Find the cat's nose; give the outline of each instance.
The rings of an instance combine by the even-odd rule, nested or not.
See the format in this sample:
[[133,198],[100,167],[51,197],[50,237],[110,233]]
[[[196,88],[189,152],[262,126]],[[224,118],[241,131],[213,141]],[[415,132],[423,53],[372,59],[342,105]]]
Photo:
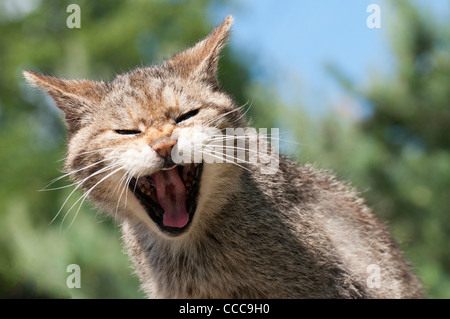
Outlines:
[[156,140],[151,146],[155,152],[157,152],[161,157],[165,158],[170,157],[171,152],[174,145],[176,145],[177,141],[173,139],[166,139],[164,140]]

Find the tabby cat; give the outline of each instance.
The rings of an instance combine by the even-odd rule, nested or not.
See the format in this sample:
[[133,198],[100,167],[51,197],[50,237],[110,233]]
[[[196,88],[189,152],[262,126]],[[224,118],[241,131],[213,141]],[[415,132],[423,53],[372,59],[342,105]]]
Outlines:
[[[248,128],[244,112],[220,86],[216,77],[219,55],[228,38],[233,19],[229,16],[205,38],[190,48],[157,65],[142,67],[118,76],[108,83],[85,80],[68,80],[26,71],[24,75],[31,84],[45,90],[64,113],[69,136],[66,169],[79,188],[84,191],[83,202],[86,197],[121,224],[124,242],[145,291],[149,297],[164,298],[419,298],[423,296],[421,284],[412,272],[393,239],[356,192],[327,172],[309,165],[301,166],[278,154],[273,146],[267,150],[267,156],[277,160],[276,170],[264,171],[267,161],[237,160],[237,151],[245,149],[245,155],[250,155],[250,140],[238,145],[241,135],[225,133],[228,128]],[[222,152],[209,146],[223,144]],[[257,154],[264,149],[258,140]]]

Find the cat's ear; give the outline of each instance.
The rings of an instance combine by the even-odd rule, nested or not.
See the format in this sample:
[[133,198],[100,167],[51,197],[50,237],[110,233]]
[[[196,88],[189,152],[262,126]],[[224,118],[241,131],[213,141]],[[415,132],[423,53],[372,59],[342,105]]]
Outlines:
[[103,98],[106,91],[105,83],[86,80],[69,80],[45,75],[28,71],[24,71],[23,74],[27,81],[32,85],[44,89],[54,100],[58,108],[64,111],[68,128],[71,130],[75,130],[79,127],[81,118],[85,115],[91,112],[93,104],[98,103]]
[[217,71],[219,55],[227,40],[230,34],[230,29],[233,22],[233,17],[230,15],[205,38],[192,47],[176,55],[167,62],[168,67],[177,74],[184,78],[192,78],[206,82],[217,88],[218,86]]

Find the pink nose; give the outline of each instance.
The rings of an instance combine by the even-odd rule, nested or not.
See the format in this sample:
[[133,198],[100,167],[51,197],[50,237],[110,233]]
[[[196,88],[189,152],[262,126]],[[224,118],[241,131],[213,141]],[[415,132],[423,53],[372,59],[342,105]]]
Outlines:
[[167,139],[169,140],[159,141],[155,141],[151,146],[154,150],[156,152],[162,157],[165,158],[169,156],[173,147],[177,142],[178,141],[171,139]]

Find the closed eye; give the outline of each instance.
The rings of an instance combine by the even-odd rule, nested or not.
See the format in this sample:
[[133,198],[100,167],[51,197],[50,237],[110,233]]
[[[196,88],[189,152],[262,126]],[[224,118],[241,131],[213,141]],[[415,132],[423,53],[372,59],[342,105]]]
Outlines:
[[193,117],[198,114],[199,110],[200,109],[197,109],[190,111],[176,118],[175,121],[177,124],[190,118]]
[[141,133],[141,131],[139,130],[132,130],[120,129],[116,129],[118,130],[114,130],[114,132],[122,135],[136,135]]

